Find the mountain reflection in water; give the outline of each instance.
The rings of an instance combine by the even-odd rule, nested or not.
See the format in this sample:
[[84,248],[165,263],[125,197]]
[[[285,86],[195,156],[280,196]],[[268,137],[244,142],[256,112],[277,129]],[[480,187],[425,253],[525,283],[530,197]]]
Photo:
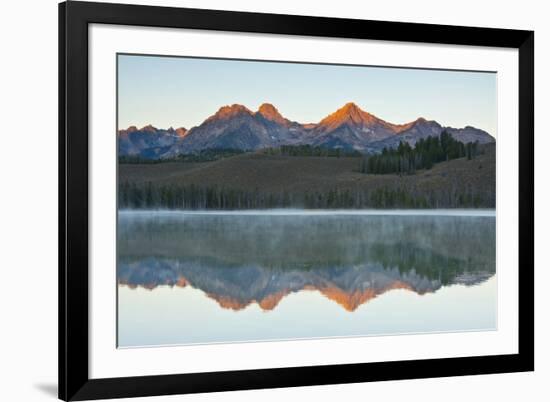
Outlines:
[[395,289],[404,289],[420,295],[435,292],[444,287],[456,284],[470,286],[482,283],[495,274],[495,216],[430,216],[326,215],[322,216],[178,214],[135,214],[126,212],[119,215],[117,276],[119,285],[153,290],[160,286],[192,287],[201,291],[224,309],[240,311],[255,303],[264,311],[273,311],[283,298],[293,293],[315,291],[351,312],[378,296]]

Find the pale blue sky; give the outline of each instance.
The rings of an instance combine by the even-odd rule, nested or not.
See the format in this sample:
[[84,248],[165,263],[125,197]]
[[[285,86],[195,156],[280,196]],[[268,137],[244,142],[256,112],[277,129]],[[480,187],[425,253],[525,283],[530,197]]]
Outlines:
[[141,127],[150,123],[159,128],[182,127],[190,128],[198,125],[224,105],[239,103],[254,111],[264,102],[272,103],[288,119],[302,123],[315,123],[348,102],[354,102],[364,110],[392,123],[405,123],[420,117],[436,120],[442,125],[460,128],[469,125],[484,129],[496,138],[497,112],[496,73],[428,70],[375,67],[266,62],[124,55],[118,55],[118,124],[121,129],[133,125]]

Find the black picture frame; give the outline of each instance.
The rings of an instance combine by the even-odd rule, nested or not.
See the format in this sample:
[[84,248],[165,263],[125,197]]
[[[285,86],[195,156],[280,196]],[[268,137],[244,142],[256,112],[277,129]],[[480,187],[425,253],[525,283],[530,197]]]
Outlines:
[[[517,30],[360,20],[192,9],[70,1],[59,4],[59,371],[59,398],[65,400],[81,400],[282,387],[481,374],[530,371],[534,369],[534,32]],[[96,379],[89,379],[88,320],[88,271],[89,267],[88,214],[88,25],[93,23],[156,27],[185,28],[222,31],[330,37],[512,48],[519,50],[519,183],[519,258],[518,262],[519,278],[519,342],[517,354],[334,365],[203,373]]]

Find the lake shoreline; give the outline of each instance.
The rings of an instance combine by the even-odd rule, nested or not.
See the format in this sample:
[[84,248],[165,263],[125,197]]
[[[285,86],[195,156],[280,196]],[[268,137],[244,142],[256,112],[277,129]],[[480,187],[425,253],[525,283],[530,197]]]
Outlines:
[[484,217],[496,217],[496,209],[366,209],[340,210],[336,209],[332,210],[328,209],[287,209],[243,210],[200,210],[166,209],[121,209],[117,212],[122,215],[181,215],[244,216],[255,216],[259,215],[266,216],[356,216],[461,216]]

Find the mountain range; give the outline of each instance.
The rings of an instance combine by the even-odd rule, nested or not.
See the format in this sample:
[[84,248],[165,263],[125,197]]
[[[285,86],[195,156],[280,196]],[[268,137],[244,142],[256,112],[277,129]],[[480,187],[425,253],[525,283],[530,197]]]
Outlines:
[[447,130],[454,138],[465,143],[477,141],[482,144],[495,142],[495,138],[485,131],[469,126],[462,128],[446,127],[435,121],[420,118],[405,124],[394,124],[383,120],[361,109],[355,104],[350,102],[317,123],[304,124],[286,119],[272,104],[264,103],[255,112],[242,105],[236,104],[221,107],[216,113],[209,117],[201,124],[188,130],[184,128],[159,129],[149,125],[139,129],[134,126],[118,131],[118,142],[119,156],[135,156],[151,159],[173,158],[183,154],[195,153],[209,149],[232,149],[249,151],[286,145],[307,145],[348,150],[354,150],[365,153],[379,153],[383,148],[396,147],[402,141],[414,145],[419,139],[431,136],[439,136],[443,130]]

